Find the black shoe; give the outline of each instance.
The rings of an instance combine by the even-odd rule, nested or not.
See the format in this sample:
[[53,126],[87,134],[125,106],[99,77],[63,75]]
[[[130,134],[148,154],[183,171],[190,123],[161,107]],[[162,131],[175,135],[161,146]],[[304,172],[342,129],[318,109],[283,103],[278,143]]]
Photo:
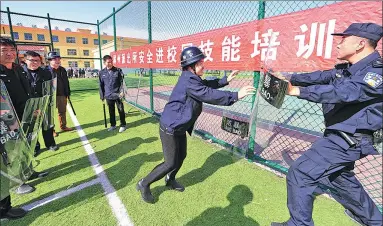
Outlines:
[[154,203],[154,198],[151,192],[149,187],[148,186],[144,186],[142,185],[143,179],[142,179],[137,183],[136,187],[137,191],[139,191],[141,192],[141,196],[144,201],[148,203]]
[[19,195],[32,193],[32,192],[36,190],[35,187],[31,186],[27,184],[23,184],[19,186],[15,191],[15,193]]
[[174,180],[169,180],[168,174],[165,178],[165,182],[166,186],[170,188],[171,189],[181,192],[183,192],[185,189],[185,187],[177,182],[174,178]]
[[11,208],[8,212],[1,216],[1,219],[18,219],[24,217],[27,213],[28,212],[20,208]]
[[359,217],[356,216],[351,210],[347,209],[344,210],[346,211],[344,211],[346,215],[350,217],[353,221],[362,226],[368,226],[364,224]]
[[288,226],[287,222],[280,223],[274,222],[273,223],[272,221],[271,226]]
[[50,173],[46,171],[40,172],[38,172],[34,171],[31,176],[30,176],[28,180],[34,180],[34,179],[46,177],[46,176]]

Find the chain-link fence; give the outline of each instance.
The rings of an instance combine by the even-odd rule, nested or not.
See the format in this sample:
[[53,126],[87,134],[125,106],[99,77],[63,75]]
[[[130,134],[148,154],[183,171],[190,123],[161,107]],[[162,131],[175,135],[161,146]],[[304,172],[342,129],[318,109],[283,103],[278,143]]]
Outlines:
[[[61,57],[61,65],[68,71],[68,76],[71,80],[71,87],[72,91],[86,90],[91,89],[98,89],[98,85],[97,81],[98,71],[101,67],[100,54],[99,49],[98,28],[96,23],[91,23],[53,18],[51,18],[48,13],[46,17],[12,12],[7,7],[7,11],[1,11],[1,36],[13,39],[17,43],[18,57],[18,61],[22,64],[24,60],[24,53],[27,51],[34,51],[40,54],[43,58],[42,65],[48,65],[46,58],[49,51],[55,51],[59,53]],[[87,82],[78,83],[74,79],[86,79]],[[113,34],[110,34],[108,38],[113,39]]]
[[[272,168],[285,173],[292,162],[305,152],[322,134],[324,130],[322,107],[317,104],[291,97],[286,97],[281,109],[277,111],[262,98],[248,97],[229,107],[223,107],[205,104],[202,113],[195,126],[195,134],[237,151],[251,160],[256,160]],[[174,40],[181,37],[186,39],[191,36],[239,25],[245,25],[254,21],[287,15],[339,3],[335,1],[297,1],[255,2],[239,1],[233,2],[179,1],[159,2],[129,2],[124,5],[99,24],[101,33],[116,33],[115,51],[132,49],[132,55],[128,53],[119,55],[117,60],[123,64],[136,54],[140,56],[133,46],[143,46],[148,43],[156,44],[163,41]],[[128,102],[149,112],[160,116],[181,73],[179,67],[159,68],[150,65],[140,68],[135,65],[123,67],[129,95]],[[381,210],[382,196],[382,156],[369,156],[356,163],[355,173]],[[256,107],[257,111],[255,123],[256,127],[251,125],[250,138],[240,137],[221,129],[222,117],[224,116],[242,121],[249,122],[251,114]],[[261,75],[258,71],[246,70],[241,72],[233,82],[222,90],[238,91],[243,85],[253,85],[257,87]],[[223,70],[219,67],[209,66],[209,70],[205,71],[205,77],[216,77],[220,78],[231,72]],[[125,46],[123,40],[139,39],[140,44],[135,45],[128,41]]]

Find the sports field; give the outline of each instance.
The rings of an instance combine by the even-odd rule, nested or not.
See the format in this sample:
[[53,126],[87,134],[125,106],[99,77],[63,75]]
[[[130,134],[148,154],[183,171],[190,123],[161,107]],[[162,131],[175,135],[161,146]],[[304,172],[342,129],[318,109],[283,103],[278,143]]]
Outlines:
[[[163,160],[158,131],[158,120],[150,115],[141,112],[126,105],[128,129],[123,133],[107,132],[104,126],[102,107],[97,90],[91,91],[73,92],[71,98],[77,115],[67,114],[71,126],[76,126],[77,131],[61,134],[55,139],[61,148],[55,152],[44,151],[36,160],[36,170],[51,172],[46,178],[36,180],[29,183],[37,188],[35,192],[22,196],[12,193],[13,205],[31,210],[26,217],[15,221],[2,221],[0,225],[36,225],[40,226],[79,225],[228,225],[255,225],[268,226],[273,221],[283,221],[288,219],[287,201],[285,180],[253,163],[237,157],[230,152],[194,136],[188,138],[188,156],[178,175],[178,181],[186,186],[185,192],[181,193],[166,189],[162,180],[152,184],[152,192],[157,199],[155,204],[144,203],[135,188],[137,181],[144,176]],[[319,197],[315,200],[314,221],[319,226],[355,225],[344,214],[341,206],[329,198]],[[88,88],[90,80],[71,80],[71,86],[75,82],[78,87]]]

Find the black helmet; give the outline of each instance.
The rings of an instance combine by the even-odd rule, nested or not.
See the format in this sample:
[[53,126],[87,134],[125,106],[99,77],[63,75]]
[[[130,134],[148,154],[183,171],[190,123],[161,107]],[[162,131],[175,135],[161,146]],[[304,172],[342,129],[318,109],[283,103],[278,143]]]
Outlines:
[[181,61],[181,67],[185,67],[197,62],[205,58],[206,57],[203,53],[198,47],[192,46],[184,49],[181,54],[181,58],[180,63]]
[[48,53],[47,59],[50,60],[54,59],[55,58],[61,58],[60,54],[54,51],[52,51]]

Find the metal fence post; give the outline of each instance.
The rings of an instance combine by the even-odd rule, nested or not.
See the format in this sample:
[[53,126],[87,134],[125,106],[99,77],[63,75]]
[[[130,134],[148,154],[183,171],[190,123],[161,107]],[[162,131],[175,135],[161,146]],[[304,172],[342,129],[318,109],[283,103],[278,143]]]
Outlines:
[[51,51],[52,51],[54,50],[53,37],[52,33],[51,22],[49,13],[47,13],[48,24],[50,37],[51,43],[51,47],[52,47]]
[[9,24],[10,30],[11,40],[14,41],[14,37],[13,28],[12,26],[11,15],[9,7],[7,7],[7,12]]
[[[9,24],[10,30],[11,40],[14,41],[14,36],[12,24],[11,17],[11,15],[9,7],[7,7],[7,12]],[[16,61],[17,65],[19,62],[19,58],[17,53]],[[16,47],[16,52],[17,50],[17,45]]]
[[97,24],[98,40],[99,52],[100,66],[100,70],[101,70],[103,65],[102,64],[102,59],[101,46],[101,42],[100,29],[100,25],[99,20],[97,20]]
[[[153,71],[150,67],[149,71],[149,75],[150,89],[150,109],[153,114],[154,112],[154,103],[153,80]],[[152,43],[152,36],[151,19],[151,1],[148,1],[148,43]]]
[[[253,125],[250,125],[250,129],[251,128],[248,146],[246,157],[249,161],[253,161],[254,155],[255,142],[256,130],[256,120],[252,121]],[[260,20],[264,19],[265,15],[265,7],[266,3],[264,0],[260,0],[262,1],[259,1],[258,18],[258,20]],[[258,88],[260,77],[260,71],[254,71],[253,74],[253,86]],[[252,100],[252,108],[253,110],[256,99],[256,95],[253,95]]]
[[116,24],[115,11],[115,7],[113,7],[113,21],[114,37],[114,51],[117,51],[117,41],[116,28]]

